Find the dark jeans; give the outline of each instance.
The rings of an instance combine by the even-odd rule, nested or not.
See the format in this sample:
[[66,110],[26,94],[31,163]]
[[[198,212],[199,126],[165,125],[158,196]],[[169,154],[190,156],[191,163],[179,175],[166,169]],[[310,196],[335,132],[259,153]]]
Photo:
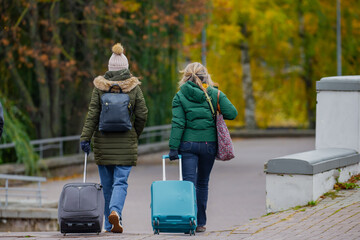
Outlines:
[[216,142],[181,142],[179,148],[179,152],[182,156],[182,164],[183,178],[185,181],[189,181],[193,182],[196,188],[196,193],[198,213],[197,214],[198,226],[206,226],[206,211],[208,196],[208,186],[210,174],[213,166],[216,154],[217,144]]

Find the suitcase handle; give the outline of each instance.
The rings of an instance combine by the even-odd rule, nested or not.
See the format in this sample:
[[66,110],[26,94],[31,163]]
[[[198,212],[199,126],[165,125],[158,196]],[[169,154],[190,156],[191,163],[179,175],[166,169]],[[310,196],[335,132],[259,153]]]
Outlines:
[[[169,155],[163,155],[162,158],[163,175],[163,181],[166,181],[165,163],[165,159],[169,158]],[[177,155],[179,156],[179,180],[182,181],[183,181],[182,170],[182,157],[181,155]]]
[[86,175],[87,163],[87,159],[88,155],[89,154],[85,153],[84,168],[83,181],[85,184],[86,180]]

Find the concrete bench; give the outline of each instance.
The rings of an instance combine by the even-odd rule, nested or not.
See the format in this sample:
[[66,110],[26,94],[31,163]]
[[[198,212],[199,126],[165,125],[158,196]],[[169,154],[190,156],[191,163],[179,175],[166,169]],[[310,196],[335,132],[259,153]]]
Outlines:
[[322,195],[332,189],[337,180],[340,182],[345,182],[353,175],[360,174],[360,154],[354,150],[342,148],[327,148],[304,152],[290,155],[272,159],[265,164],[266,180],[266,206],[267,212],[274,212],[288,209],[292,207],[305,205],[311,201],[315,201]]

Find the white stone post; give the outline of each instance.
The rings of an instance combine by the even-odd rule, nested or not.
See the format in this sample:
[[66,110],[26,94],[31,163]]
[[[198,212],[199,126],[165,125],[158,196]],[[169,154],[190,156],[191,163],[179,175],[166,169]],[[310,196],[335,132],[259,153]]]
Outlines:
[[317,82],[317,99],[316,122],[316,149],[331,148],[344,148],[353,149],[359,152],[360,150],[360,76],[339,76],[335,77],[326,77]]

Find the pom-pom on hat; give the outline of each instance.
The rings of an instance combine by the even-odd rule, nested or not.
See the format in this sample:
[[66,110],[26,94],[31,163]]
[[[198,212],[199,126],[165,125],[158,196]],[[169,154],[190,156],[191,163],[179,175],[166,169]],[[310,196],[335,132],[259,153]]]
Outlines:
[[108,66],[108,70],[111,71],[118,71],[122,69],[128,69],[129,66],[128,61],[125,55],[123,54],[124,50],[123,46],[119,43],[116,43],[112,48],[112,55],[109,60]]

